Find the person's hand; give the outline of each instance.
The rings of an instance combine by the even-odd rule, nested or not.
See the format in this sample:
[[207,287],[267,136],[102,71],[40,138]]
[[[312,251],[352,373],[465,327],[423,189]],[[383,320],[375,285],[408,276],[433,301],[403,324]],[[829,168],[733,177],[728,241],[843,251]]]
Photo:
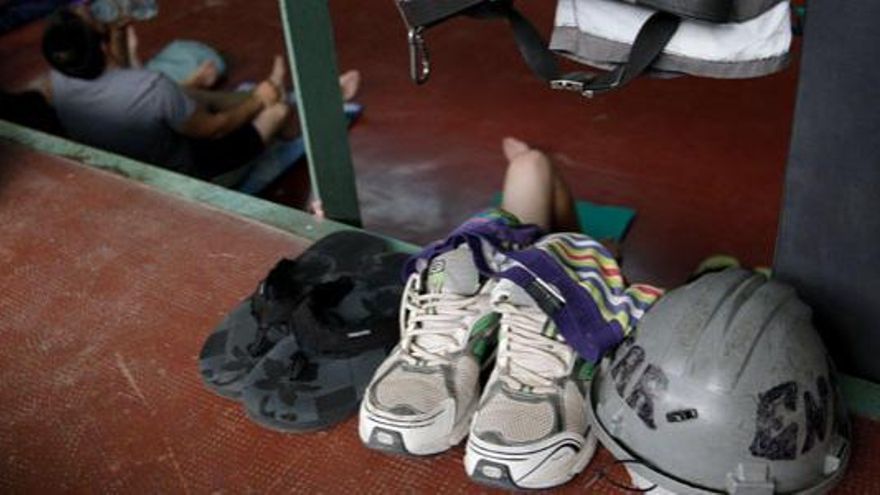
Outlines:
[[263,81],[254,90],[253,95],[263,104],[264,108],[281,101],[281,92],[274,84],[268,81]]

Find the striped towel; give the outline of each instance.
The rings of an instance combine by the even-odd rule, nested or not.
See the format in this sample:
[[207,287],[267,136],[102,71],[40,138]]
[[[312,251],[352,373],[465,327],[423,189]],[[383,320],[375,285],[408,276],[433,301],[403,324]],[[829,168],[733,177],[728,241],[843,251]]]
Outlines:
[[661,289],[645,284],[634,284],[627,286],[617,262],[602,244],[585,235],[573,234],[553,234],[542,239],[534,246],[551,254],[572,278],[576,278],[597,304],[606,322],[618,322],[625,337],[628,335],[645,313],[663,293]]
[[526,290],[550,317],[567,343],[573,347],[586,361],[594,363],[631,333],[645,313],[663,293],[661,289],[645,284],[627,284],[615,259],[602,244],[582,233],[548,234],[530,248],[516,252],[494,253],[494,268],[498,277],[509,279]]
[[604,353],[612,349],[631,333],[645,313],[663,293],[659,288],[643,284],[627,285],[616,261],[604,246],[585,234],[571,233],[544,235],[535,225],[524,225],[514,216],[500,209],[490,209],[471,218],[451,233],[447,238],[431,244],[408,261],[405,274],[421,271],[433,257],[466,243],[471,247],[476,266],[483,275],[509,279],[524,289],[549,316],[564,340],[588,363],[597,363]]

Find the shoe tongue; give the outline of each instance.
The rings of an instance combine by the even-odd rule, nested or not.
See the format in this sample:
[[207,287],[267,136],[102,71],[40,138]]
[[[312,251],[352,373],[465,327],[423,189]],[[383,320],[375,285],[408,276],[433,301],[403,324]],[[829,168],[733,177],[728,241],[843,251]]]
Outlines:
[[[507,279],[502,279],[493,290],[491,296],[493,304],[504,302],[512,304],[535,315],[539,315],[539,322],[533,327],[520,327],[520,331],[527,330],[540,334],[550,339],[564,342],[564,340],[549,317],[539,307],[534,300],[524,289]],[[557,377],[565,373],[556,360],[542,358],[531,354],[525,353],[510,357],[520,365],[537,374],[548,377]],[[541,386],[527,373],[523,373],[516,369],[511,369],[511,376],[515,378],[517,382],[534,386]]]
[[[471,296],[477,293],[480,287],[480,280],[479,273],[474,264],[469,246],[463,245],[456,249],[437,256],[431,260],[425,272],[425,292],[436,294],[452,294],[460,296]],[[455,322],[441,321],[424,322],[424,328],[440,330],[435,334],[422,335],[415,340],[417,344],[430,352],[444,352],[448,349],[458,347],[458,336],[453,333],[446,334],[447,329],[460,327]]]
[[492,303],[506,302],[527,310],[541,317],[543,324],[534,330],[554,339],[564,341],[562,337],[551,320],[524,289],[507,279],[502,279],[495,287],[492,292],[491,297]]
[[538,308],[533,298],[523,289],[510,280],[502,279],[492,291],[492,302],[495,303],[504,301],[509,302],[517,306],[522,306]]
[[432,259],[427,268],[426,287],[427,291],[433,293],[442,293],[469,296],[476,294],[479,288],[479,273],[474,264],[470,248],[465,244],[454,250],[439,255]]

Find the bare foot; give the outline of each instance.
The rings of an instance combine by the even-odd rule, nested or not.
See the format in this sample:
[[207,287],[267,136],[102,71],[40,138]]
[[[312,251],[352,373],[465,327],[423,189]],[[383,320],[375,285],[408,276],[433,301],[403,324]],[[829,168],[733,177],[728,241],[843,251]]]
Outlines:
[[219,72],[213,61],[207,60],[202,63],[183,83],[183,85],[200,89],[210,89],[216,84],[219,78]]
[[269,122],[273,123],[274,130],[265,133],[267,136],[280,138],[282,140],[289,141],[295,139],[301,135],[301,130],[297,113],[290,105],[283,101],[279,101],[268,106],[261,114]]
[[361,81],[361,73],[357,70],[351,70],[342,74],[339,78],[339,83],[343,101],[349,101],[355,97],[359,89]]
[[325,212],[323,211],[322,202],[319,200],[313,200],[310,202],[309,209],[310,213],[318,220],[322,220],[326,218]]
[[278,135],[285,125],[291,114],[289,106],[283,103],[274,103],[260,112],[252,122],[253,125],[262,139],[264,143],[268,144]]
[[502,146],[503,152],[507,160],[511,162],[520,155],[533,149],[525,142],[509,136],[502,139]]
[[286,75],[286,66],[283,57],[280,55],[275,55],[273,62],[273,67],[267,80],[283,91],[284,85],[284,79]]

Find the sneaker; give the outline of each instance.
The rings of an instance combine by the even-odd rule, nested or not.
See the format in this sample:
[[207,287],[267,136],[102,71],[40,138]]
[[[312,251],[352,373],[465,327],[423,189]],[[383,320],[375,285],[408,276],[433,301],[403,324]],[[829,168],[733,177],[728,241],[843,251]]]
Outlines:
[[492,280],[482,280],[474,264],[471,251],[466,245],[434,257],[423,272],[411,275],[404,290],[401,311],[401,341],[377,371],[365,394],[360,410],[359,435],[366,447],[399,454],[428,455],[442,452],[459,443],[467,434],[471,418],[479,399],[481,370],[493,353],[499,318],[491,309],[490,299]]
[[586,414],[589,367],[564,340],[550,319],[521,288],[506,279],[497,284],[492,293],[492,305],[501,316],[496,363],[488,382],[471,426],[464,462],[468,475],[477,482],[506,489],[532,489],[553,487],[567,482],[584,469],[596,449],[596,437],[591,433]]

